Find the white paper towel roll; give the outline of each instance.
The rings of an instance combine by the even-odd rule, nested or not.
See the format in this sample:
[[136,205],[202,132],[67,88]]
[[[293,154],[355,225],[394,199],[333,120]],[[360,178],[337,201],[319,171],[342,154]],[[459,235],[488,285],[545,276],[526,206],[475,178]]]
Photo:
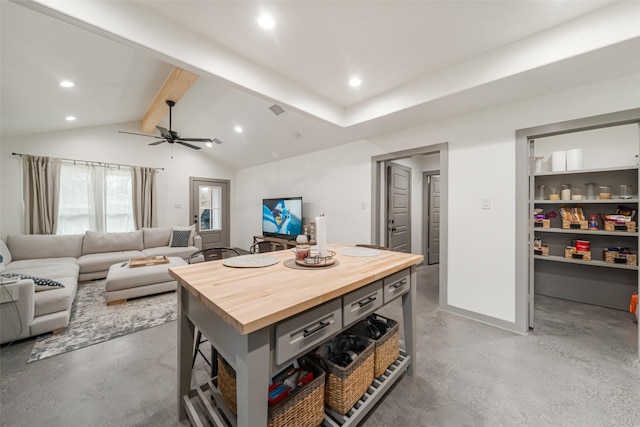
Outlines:
[[583,169],[583,150],[580,148],[576,149],[566,150],[566,170],[579,170]]
[[318,247],[318,253],[320,257],[325,257],[327,254],[327,249],[326,226],[326,216],[322,215],[315,218],[316,222],[316,243]]
[[554,172],[565,171],[566,169],[566,151],[554,151],[551,156],[552,170]]

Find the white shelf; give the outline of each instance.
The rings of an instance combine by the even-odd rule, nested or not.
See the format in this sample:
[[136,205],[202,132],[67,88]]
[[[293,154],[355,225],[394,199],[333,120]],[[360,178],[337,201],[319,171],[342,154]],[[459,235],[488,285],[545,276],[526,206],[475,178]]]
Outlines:
[[531,203],[538,204],[612,204],[635,203],[639,203],[640,199],[636,197],[629,199],[622,199],[618,198],[614,199],[594,199],[572,200],[532,200]]
[[608,236],[633,237],[638,237],[639,233],[637,232],[614,231],[598,230],[592,230],[570,229],[552,228],[548,228],[534,227],[534,232],[554,233],[567,234],[603,235]]
[[622,264],[605,263],[604,261],[594,260],[590,261],[586,261],[575,259],[568,259],[561,256],[557,256],[551,255],[547,256],[539,255],[534,255],[534,259],[548,261],[553,262],[557,262],[573,264],[588,265],[596,267],[602,267],[618,269],[631,270],[638,270],[638,266],[634,266],[630,265]]
[[607,172],[626,171],[633,171],[638,170],[638,166],[628,166],[624,167],[603,168],[597,169],[587,169],[566,171],[550,172],[540,172],[535,174],[535,176],[544,176],[567,175],[574,174],[597,173]]

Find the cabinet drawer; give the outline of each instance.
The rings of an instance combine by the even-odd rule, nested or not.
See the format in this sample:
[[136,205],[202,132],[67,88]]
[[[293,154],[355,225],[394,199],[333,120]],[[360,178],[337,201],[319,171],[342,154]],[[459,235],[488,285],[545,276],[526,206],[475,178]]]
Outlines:
[[291,359],[316,346],[342,329],[342,306],[340,297],[336,299],[277,324],[275,329],[276,347],[275,351],[276,357],[276,364],[279,365]]
[[351,324],[382,306],[383,302],[382,285],[382,281],[378,281],[354,291],[348,294],[343,296],[343,323],[345,327]]
[[384,304],[385,304],[397,297],[398,297],[410,291],[410,270],[406,269],[399,272],[393,274],[383,279],[384,285]]

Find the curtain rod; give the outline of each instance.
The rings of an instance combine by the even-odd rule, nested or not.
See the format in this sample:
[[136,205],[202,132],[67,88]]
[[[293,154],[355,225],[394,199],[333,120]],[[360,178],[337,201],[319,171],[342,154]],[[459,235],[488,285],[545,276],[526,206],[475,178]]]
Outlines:
[[[66,162],[70,162],[74,164],[78,162],[88,164],[94,164],[106,167],[113,166],[138,167],[140,166],[122,164],[107,162],[92,161],[72,159],[62,158],[54,158]],[[12,152],[12,155],[21,157],[26,154]],[[157,167],[153,169],[160,170],[164,170],[164,168]]]

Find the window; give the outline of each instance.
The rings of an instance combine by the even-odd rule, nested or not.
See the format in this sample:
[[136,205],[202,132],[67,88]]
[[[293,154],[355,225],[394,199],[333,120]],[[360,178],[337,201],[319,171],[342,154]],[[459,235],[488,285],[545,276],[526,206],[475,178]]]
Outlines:
[[82,234],[88,230],[104,232],[121,232],[134,230],[132,198],[131,171],[129,167],[109,168],[100,165],[70,164],[62,164],[60,174],[60,197],[59,204],[57,234]]
[[217,186],[199,185],[199,202],[200,212],[199,231],[207,231],[222,230],[222,191],[221,187]]

